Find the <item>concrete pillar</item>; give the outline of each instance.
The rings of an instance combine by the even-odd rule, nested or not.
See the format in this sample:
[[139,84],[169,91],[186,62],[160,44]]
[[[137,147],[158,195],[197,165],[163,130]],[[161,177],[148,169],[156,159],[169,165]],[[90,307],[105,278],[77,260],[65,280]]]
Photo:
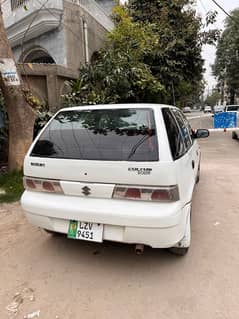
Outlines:
[[52,111],[56,111],[58,108],[59,110],[59,100],[60,96],[59,87],[57,76],[56,74],[48,74],[46,78],[47,84],[47,96],[49,108]]

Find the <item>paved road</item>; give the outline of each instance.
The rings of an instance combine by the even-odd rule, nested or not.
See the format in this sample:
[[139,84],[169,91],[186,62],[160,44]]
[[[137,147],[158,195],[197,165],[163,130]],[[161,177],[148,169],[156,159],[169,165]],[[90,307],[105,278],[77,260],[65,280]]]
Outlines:
[[[204,114],[203,112],[193,112],[189,114],[185,114],[189,121],[193,129],[202,128],[210,129],[214,128],[214,122],[213,115],[209,113]],[[239,120],[238,122],[238,128],[239,126]]]
[[212,114],[205,114],[202,112],[194,112],[190,114],[188,114],[186,115],[193,129],[201,128],[205,128],[209,129],[213,128],[213,119]]
[[[147,248],[142,256],[135,256],[133,246],[109,243],[98,244],[69,240],[63,237],[52,237],[27,223],[18,204],[0,206],[0,319],[8,318],[8,312],[4,309],[12,300],[14,293],[19,292],[25,295],[16,318],[21,318],[32,311],[41,310],[40,318],[47,319],[61,318],[68,319],[116,319],[120,318],[185,319],[234,319],[239,317],[239,255],[238,251],[239,233],[239,164],[239,143],[231,139],[230,133],[212,133],[209,139],[201,140],[202,153],[201,180],[196,189],[193,200],[192,243],[190,251],[186,257],[178,257],[171,255],[166,251]],[[29,295],[34,294],[35,300],[31,301]],[[25,289],[32,288],[33,292]]]

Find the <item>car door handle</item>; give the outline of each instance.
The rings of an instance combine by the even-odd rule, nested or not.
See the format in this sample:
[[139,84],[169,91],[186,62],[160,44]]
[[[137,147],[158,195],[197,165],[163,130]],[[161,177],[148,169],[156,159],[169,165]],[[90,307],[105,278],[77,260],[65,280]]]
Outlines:
[[195,166],[195,162],[196,161],[192,160],[192,167],[194,170]]

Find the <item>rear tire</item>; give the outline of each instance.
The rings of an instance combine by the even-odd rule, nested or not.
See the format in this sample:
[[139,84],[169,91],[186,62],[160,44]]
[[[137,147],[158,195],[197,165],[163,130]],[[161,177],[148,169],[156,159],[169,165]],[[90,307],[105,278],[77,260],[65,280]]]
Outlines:
[[180,256],[185,256],[187,253],[189,249],[189,247],[172,247],[168,249],[170,253]]
[[46,233],[52,236],[60,236],[61,234],[62,233],[52,231],[47,229],[43,229]]
[[232,139],[238,140],[238,135],[234,130],[232,133]]

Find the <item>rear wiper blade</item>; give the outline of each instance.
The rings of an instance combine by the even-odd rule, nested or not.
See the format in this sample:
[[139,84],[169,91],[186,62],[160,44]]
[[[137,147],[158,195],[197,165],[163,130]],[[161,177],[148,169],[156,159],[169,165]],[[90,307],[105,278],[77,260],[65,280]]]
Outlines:
[[146,140],[152,136],[152,135],[149,134],[144,136],[131,148],[131,150],[127,158],[128,161],[135,153],[139,146],[143,144]]

